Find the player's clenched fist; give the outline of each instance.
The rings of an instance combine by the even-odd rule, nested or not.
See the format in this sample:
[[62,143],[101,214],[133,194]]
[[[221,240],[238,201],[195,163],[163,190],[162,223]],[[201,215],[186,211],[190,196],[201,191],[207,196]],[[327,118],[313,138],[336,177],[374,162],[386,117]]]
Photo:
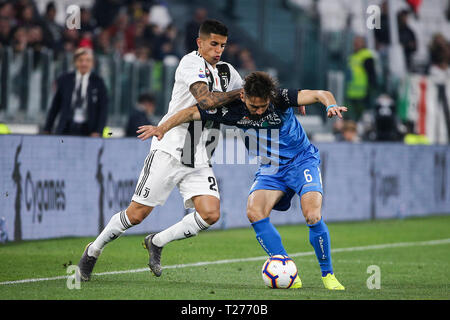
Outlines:
[[151,137],[156,136],[158,140],[162,139],[165,133],[165,131],[159,125],[158,127],[150,125],[145,125],[143,126],[139,126],[137,131],[135,132],[139,133],[138,138],[143,141]]

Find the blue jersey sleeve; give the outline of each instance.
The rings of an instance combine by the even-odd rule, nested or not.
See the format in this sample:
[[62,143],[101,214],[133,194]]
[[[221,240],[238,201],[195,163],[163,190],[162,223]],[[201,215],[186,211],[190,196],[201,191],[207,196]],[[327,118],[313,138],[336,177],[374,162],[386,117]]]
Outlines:
[[284,110],[288,109],[290,107],[298,107],[298,94],[299,90],[297,89],[279,89],[276,96],[274,105],[278,108]]

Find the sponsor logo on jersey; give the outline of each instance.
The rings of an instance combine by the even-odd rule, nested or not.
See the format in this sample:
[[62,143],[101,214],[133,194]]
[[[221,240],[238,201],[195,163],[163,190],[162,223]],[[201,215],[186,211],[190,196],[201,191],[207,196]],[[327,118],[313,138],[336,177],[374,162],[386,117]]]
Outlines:
[[271,126],[277,126],[281,124],[281,119],[278,115],[277,113],[273,112],[257,120],[252,120],[245,116],[240,120],[236,123],[239,125],[252,127],[256,127],[263,128]]
[[217,109],[209,109],[211,110],[206,110],[206,113],[211,114],[216,114],[217,113]]
[[222,110],[222,116],[225,116],[228,112],[228,108],[227,107],[223,107]]
[[199,76],[198,74],[199,78],[203,78],[207,77],[203,74],[199,74]]

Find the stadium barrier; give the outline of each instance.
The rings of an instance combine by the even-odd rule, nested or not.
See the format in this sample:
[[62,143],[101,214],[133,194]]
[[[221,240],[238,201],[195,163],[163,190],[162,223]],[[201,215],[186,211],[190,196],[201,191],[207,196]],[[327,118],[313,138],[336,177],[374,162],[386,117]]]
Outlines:
[[[137,139],[106,139],[54,136],[29,136],[12,135],[0,137],[0,218],[3,222],[2,227],[11,241],[76,236],[96,236],[113,214],[127,207],[135,188],[139,174],[150,146],[150,142],[142,142]],[[450,214],[450,146],[410,146],[392,143],[370,144],[327,143],[317,145],[321,152],[321,168],[324,191],[323,215],[326,221],[343,221],[409,217],[436,214]],[[214,169],[221,194],[221,217],[213,229],[250,227],[246,215],[246,204],[248,192],[252,184],[257,165],[215,164]],[[180,195],[175,189],[164,206],[155,208],[151,215],[139,225],[128,230],[126,234],[139,234],[161,230],[180,220],[185,213]],[[276,225],[304,223],[298,196],[294,197],[290,210],[283,212],[273,211],[271,219]],[[218,149],[225,142],[219,141]]]

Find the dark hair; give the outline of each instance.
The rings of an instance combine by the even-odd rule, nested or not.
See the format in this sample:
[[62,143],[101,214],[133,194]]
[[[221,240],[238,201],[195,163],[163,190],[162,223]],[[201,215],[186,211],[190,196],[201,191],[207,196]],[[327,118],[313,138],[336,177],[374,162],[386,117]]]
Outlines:
[[56,7],[54,2],[52,1],[50,2],[48,2],[46,6],[46,13],[47,13],[51,10],[56,10]]
[[228,28],[221,22],[217,20],[210,19],[206,19],[200,26],[199,31],[199,36],[201,35],[205,35],[209,36],[212,33],[217,34],[228,37]]
[[273,103],[276,96],[276,91],[278,86],[277,81],[268,74],[264,72],[257,71],[249,74],[245,77],[244,82],[244,90],[246,95],[252,97],[257,97],[265,99],[269,98]]
[[144,93],[140,95],[139,95],[138,99],[138,103],[143,103],[148,102],[153,103],[155,102],[155,98],[152,94],[148,93]]

